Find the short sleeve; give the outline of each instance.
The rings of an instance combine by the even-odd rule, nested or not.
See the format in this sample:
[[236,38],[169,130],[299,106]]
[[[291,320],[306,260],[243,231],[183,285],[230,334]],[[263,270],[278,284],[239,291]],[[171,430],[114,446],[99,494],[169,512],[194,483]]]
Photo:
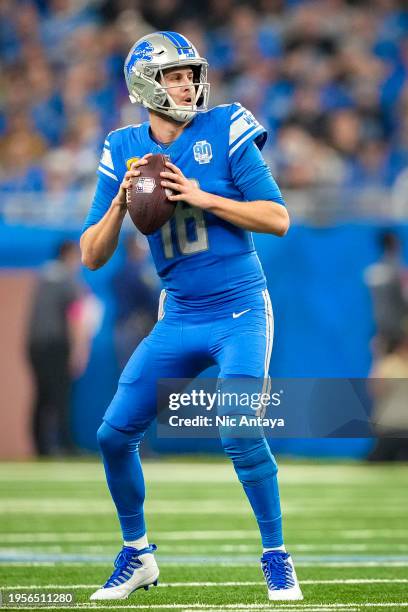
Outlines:
[[257,120],[252,113],[238,103],[231,104],[231,110],[229,132],[229,157],[233,156],[244,144],[253,140],[261,151],[267,139],[267,133],[265,129]]

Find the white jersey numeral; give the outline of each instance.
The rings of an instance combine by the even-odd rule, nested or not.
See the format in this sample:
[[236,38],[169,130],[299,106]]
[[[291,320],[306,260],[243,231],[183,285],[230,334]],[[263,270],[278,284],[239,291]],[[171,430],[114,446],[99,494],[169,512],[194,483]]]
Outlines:
[[171,235],[171,228],[170,221],[168,221],[162,226],[161,231],[165,258],[168,259],[174,257],[174,253]]
[[[207,250],[209,248],[208,241],[208,234],[203,213],[201,209],[190,206],[184,202],[180,202],[177,206],[174,214],[177,239],[180,252],[184,255],[190,255],[198,252]],[[169,259],[174,257],[174,249],[172,241],[170,219],[162,226],[161,230],[165,257]],[[194,224],[195,239],[189,239],[187,233],[187,224],[191,219]]]

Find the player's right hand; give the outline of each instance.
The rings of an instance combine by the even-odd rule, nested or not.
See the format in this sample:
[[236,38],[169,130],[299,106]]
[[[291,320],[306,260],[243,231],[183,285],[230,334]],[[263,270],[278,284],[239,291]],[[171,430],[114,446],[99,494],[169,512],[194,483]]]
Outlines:
[[127,190],[132,187],[132,180],[133,180],[140,175],[140,170],[138,170],[139,167],[148,163],[148,159],[152,156],[152,153],[148,153],[141,158],[136,161],[132,163],[130,169],[126,172],[120,185],[118,193],[114,199],[114,203],[119,206],[121,210],[126,211],[127,209],[127,203],[126,198]]

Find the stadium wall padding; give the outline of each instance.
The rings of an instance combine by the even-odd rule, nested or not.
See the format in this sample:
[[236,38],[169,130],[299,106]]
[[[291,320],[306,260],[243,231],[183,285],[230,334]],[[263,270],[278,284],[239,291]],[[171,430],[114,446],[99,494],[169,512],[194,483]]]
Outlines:
[[32,394],[32,383],[26,356],[25,340],[30,300],[34,284],[34,275],[32,271],[26,270],[8,272],[0,269],[0,336],[1,340],[0,357],[0,459],[19,458],[26,458],[32,455],[33,450],[30,432],[30,409]]
[[[320,228],[294,224],[284,239],[263,235],[256,236],[256,243],[267,278],[275,315],[275,338],[270,371],[272,376],[287,377],[366,377],[370,367],[370,340],[375,332],[369,291],[364,283],[364,269],[379,258],[377,238],[379,234],[379,224],[350,223],[334,227]],[[112,335],[115,312],[111,286],[112,276],[122,262],[123,252],[121,245],[113,258],[105,267],[96,272],[83,271],[84,279],[105,305],[102,325],[93,343],[90,363],[83,377],[75,383],[73,402],[73,425],[77,442],[83,449],[96,450],[95,433],[104,412],[115,390],[119,371],[114,355]],[[5,226],[0,225],[0,268],[32,268],[40,265],[54,254],[57,245],[62,238],[78,238],[79,233]],[[356,456],[364,455],[372,443],[368,440],[277,440],[272,444],[275,450],[292,454]],[[152,449],[157,452],[189,452],[193,450],[205,451],[219,449],[217,441],[203,441],[158,440],[152,431],[148,438]],[[404,260],[408,260],[408,224],[396,227],[404,242]]]

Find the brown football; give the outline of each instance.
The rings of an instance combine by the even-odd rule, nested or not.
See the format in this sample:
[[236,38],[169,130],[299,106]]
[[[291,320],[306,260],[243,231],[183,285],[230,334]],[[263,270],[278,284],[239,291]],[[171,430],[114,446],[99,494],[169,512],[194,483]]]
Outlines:
[[165,164],[167,157],[161,154],[156,154],[148,159],[148,164],[139,167],[140,176],[132,178],[132,187],[127,190],[127,206],[129,214],[134,224],[145,236],[153,233],[157,230],[173,215],[175,208],[175,203],[168,200],[165,188],[161,186],[161,181],[160,172],[167,170]]

